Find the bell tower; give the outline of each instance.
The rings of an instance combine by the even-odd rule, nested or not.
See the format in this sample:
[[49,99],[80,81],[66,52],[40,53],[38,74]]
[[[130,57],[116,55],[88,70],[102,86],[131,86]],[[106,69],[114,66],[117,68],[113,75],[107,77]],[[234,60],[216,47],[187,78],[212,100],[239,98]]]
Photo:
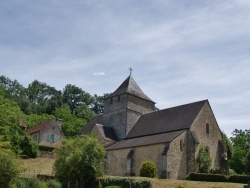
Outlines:
[[141,115],[142,114],[151,112],[155,110],[155,102],[145,95],[144,93],[135,81],[131,74],[132,70],[130,67],[130,76],[111,94],[104,100],[104,118],[105,126],[112,127],[116,135],[119,140],[125,138],[128,133],[133,127]]

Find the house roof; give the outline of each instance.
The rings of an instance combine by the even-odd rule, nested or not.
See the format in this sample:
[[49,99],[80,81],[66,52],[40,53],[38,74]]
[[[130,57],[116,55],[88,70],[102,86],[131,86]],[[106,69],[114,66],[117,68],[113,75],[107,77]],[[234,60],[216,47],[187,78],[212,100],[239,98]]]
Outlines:
[[100,124],[96,124],[96,125],[104,139],[107,140],[116,142],[117,140],[117,138],[112,128],[105,126],[104,126]]
[[151,102],[156,103],[153,101],[145,94],[144,93],[138,85],[131,75],[114,91],[114,92],[107,97],[107,99],[118,95],[125,94],[125,93],[133,95],[146,100]]
[[32,134],[38,132],[48,125],[52,123],[50,122],[57,121],[53,119],[49,120],[48,120],[37,125],[31,128],[26,130],[27,134]]
[[179,131],[169,132],[160,134],[144,136],[142,137],[128,139],[122,140],[111,146],[106,149],[107,150],[112,150],[125,148],[129,148],[139,146],[151,145],[155,144],[164,143],[168,143],[170,142],[185,131],[186,130],[181,130]]
[[80,130],[79,134],[87,134],[91,133],[92,130],[96,124],[101,124],[102,126],[103,122],[103,114],[99,114],[101,115],[97,115],[92,118],[82,129],[83,130]]
[[175,107],[157,111],[141,115],[141,116],[138,120],[135,125],[131,130],[126,137],[127,138],[141,137],[143,136],[156,134],[163,133],[180,130],[187,129],[189,129],[195,119],[202,108],[206,102],[209,102],[206,100],[188,104]]

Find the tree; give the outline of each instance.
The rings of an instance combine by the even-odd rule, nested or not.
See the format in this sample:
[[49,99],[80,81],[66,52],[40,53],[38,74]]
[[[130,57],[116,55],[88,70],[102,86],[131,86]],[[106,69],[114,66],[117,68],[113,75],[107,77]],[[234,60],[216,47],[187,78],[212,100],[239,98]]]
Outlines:
[[60,107],[61,108],[56,108],[55,112],[54,114],[56,118],[62,119],[63,122],[62,127],[63,132],[65,136],[74,136],[78,134],[78,133],[87,122],[83,119],[82,118],[78,118],[72,114],[71,115],[70,107],[66,104],[65,104]]
[[241,174],[245,172],[246,172],[246,165],[245,161],[247,156],[247,151],[249,151],[250,149],[250,129],[246,130],[241,130],[235,129],[232,134],[234,135],[230,138],[233,146],[233,153],[232,157],[230,161],[230,168],[232,168],[236,173]]
[[231,159],[233,150],[231,141],[229,139],[225,133],[223,131],[222,133],[222,141],[225,148],[227,152],[227,155],[228,159]]
[[156,178],[157,176],[157,169],[156,165],[153,161],[147,160],[148,161],[144,161],[141,166],[140,169],[140,176],[145,177]]
[[104,100],[109,94],[107,93],[105,94],[104,94],[101,96],[99,96],[95,94],[94,96],[94,100],[93,105],[91,109],[97,114],[103,113],[104,111]]
[[246,167],[245,168],[245,173],[249,175],[250,175],[250,151],[249,149],[246,155],[245,164]]
[[211,157],[210,157],[208,148],[204,147],[206,146],[201,145],[199,148],[198,154],[196,160],[197,164],[198,162],[199,168],[198,172],[203,173],[208,173],[210,169],[211,163],[212,162]]
[[55,174],[58,178],[63,184],[67,184],[68,181],[77,181],[80,188],[89,183],[93,181],[104,173],[103,164],[105,160],[105,151],[102,145],[98,142],[97,138],[96,138],[91,135],[85,135],[82,137],[78,137],[66,139],[63,142],[61,147],[55,151],[56,155],[56,160],[54,166],[54,170]]
[[8,150],[6,150],[0,149],[0,188],[5,188],[10,186],[11,181],[18,177],[21,171],[20,161],[19,160],[15,155],[14,153]]
[[76,109],[81,106],[85,106],[88,108],[93,102],[93,97],[88,93],[84,91],[80,88],[74,85],[68,84],[67,84],[64,89],[63,92],[63,102],[69,105],[72,114],[73,114],[77,116],[77,112]]

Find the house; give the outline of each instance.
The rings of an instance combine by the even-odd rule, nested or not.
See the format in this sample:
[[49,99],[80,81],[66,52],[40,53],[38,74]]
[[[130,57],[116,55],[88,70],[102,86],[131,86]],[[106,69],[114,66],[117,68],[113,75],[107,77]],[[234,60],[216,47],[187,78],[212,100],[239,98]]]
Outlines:
[[52,120],[48,120],[31,128],[26,130],[27,134],[28,134],[41,146],[47,146],[56,148],[61,146],[61,142],[64,137],[61,127],[62,127],[62,122],[61,120],[57,120],[51,119]]
[[200,145],[206,148],[212,160],[211,168],[215,169],[219,169],[223,172],[227,171],[225,152],[223,148],[221,132],[208,100],[204,100],[161,110],[156,110],[154,101],[147,96],[141,89],[131,75],[130,75],[119,87],[104,100],[104,113],[96,116],[81,130],[80,134],[96,134],[100,141],[104,145],[107,152],[107,158],[106,171],[108,175],[123,176],[139,176],[140,165],[147,160],[153,160],[157,166],[159,177],[163,178],[184,179],[189,172],[198,172],[198,166],[196,159]]

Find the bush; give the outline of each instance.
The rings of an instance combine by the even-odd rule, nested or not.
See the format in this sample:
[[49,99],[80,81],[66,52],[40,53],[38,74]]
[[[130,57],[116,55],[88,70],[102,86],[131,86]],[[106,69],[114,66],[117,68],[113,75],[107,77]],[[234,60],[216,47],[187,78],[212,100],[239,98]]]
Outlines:
[[186,180],[198,181],[202,181],[217,182],[226,182],[228,181],[228,177],[224,175],[216,174],[212,174],[196,173],[191,173],[187,175]]
[[148,161],[150,160],[143,162],[140,168],[140,176],[145,177],[156,178],[157,176],[157,168],[154,162],[152,161]]
[[214,168],[216,169],[210,169],[209,173],[212,174],[221,174],[221,172],[219,168]]
[[229,169],[229,174],[230,176],[237,175],[237,174],[233,169]]
[[11,182],[10,188],[60,188],[62,187],[60,183],[61,182],[55,181],[57,180],[42,181],[35,178],[17,178]]
[[232,175],[234,176],[230,176],[228,181],[234,183],[242,183],[247,184],[250,180],[250,176],[244,175]]
[[120,177],[103,177],[99,178],[99,186],[100,184],[102,188],[103,187],[108,188],[106,187],[113,188],[139,188],[150,188],[150,181],[144,180],[140,180],[132,178]]
[[20,162],[13,152],[7,151],[8,150],[4,151],[5,150],[1,151],[0,152],[0,188],[4,188],[9,187],[11,181],[15,180],[15,178],[17,178],[21,171]]
[[39,150],[42,151],[47,151],[52,152],[55,148],[47,146],[41,146],[43,145],[39,146]]

